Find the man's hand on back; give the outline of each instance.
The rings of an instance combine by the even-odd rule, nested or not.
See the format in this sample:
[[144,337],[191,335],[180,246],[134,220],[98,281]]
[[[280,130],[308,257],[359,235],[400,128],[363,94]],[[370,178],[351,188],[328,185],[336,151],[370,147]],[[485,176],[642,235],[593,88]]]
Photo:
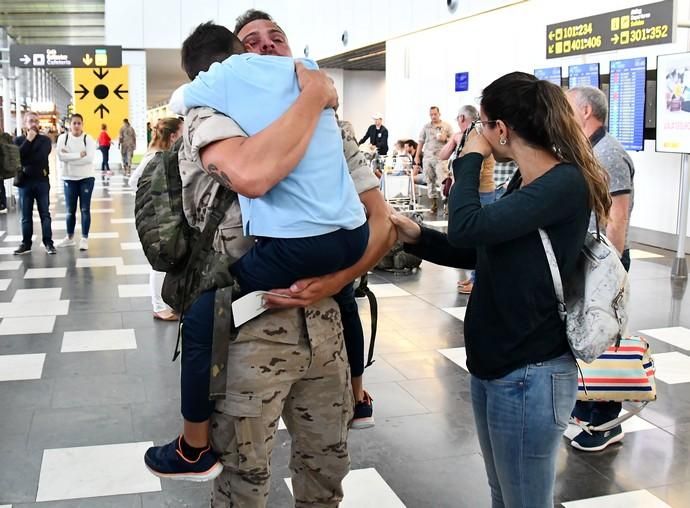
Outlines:
[[305,93],[310,93],[322,100],[324,109],[330,108],[337,109],[338,105],[338,95],[332,79],[322,70],[315,70],[307,69],[301,62],[296,62],[295,67],[300,89]]

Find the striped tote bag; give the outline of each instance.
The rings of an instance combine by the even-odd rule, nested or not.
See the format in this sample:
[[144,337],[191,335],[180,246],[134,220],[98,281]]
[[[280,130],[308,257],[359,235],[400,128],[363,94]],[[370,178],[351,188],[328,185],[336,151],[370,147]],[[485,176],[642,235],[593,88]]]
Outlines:
[[656,400],[655,369],[649,345],[645,339],[635,336],[630,336],[611,346],[604,353],[591,363],[587,363],[577,360],[580,372],[577,399],[583,401],[649,402]]

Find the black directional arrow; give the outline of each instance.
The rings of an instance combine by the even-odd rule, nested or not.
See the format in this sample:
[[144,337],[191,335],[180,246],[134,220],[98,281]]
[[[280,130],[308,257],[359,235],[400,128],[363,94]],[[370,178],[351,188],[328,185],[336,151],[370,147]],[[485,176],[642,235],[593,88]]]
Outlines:
[[98,70],[93,70],[94,75],[95,75],[101,80],[107,76],[109,72],[110,71],[103,71],[103,68],[98,68]]
[[75,90],[75,94],[81,94],[80,100],[81,99],[82,100],[89,94],[89,90],[82,84],[79,84],[80,90]]
[[94,110],[94,113],[100,112],[100,118],[103,119],[104,114],[104,110],[106,113],[110,113],[110,111],[105,105],[101,104]]
[[121,94],[125,94],[128,93],[128,90],[123,90],[120,88],[124,85],[120,84],[119,84],[113,92],[116,95],[121,99],[125,99],[124,98]]

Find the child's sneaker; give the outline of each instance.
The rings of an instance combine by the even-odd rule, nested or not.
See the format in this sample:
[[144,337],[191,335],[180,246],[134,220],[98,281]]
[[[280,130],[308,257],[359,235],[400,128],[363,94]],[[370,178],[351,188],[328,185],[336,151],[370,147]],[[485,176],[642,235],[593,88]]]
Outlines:
[[146,466],[155,476],[175,480],[185,480],[197,482],[209,481],[214,479],[222,472],[223,467],[217,455],[208,446],[195,461],[191,461],[184,457],[181,448],[181,434],[177,439],[163,446],[155,446],[148,449],[144,458]]
[[364,429],[372,427],[375,425],[373,414],[373,400],[368,392],[364,391],[364,399],[356,403],[354,411],[354,417],[351,426],[352,429]]

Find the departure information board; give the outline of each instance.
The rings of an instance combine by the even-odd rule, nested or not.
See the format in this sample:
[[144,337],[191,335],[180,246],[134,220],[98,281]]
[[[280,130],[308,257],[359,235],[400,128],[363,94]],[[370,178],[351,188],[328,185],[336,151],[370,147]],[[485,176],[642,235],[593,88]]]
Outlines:
[[562,67],[551,67],[549,68],[534,69],[534,74],[538,79],[548,81],[553,83],[561,87],[562,71]]
[[632,6],[624,9],[548,25],[546,29],[546,55],[549,59],[577,55],[673,42],[675,25],[674,20],[674,0],[664,0],[649,4]]
[[594,63],[592,64],[585,64],[569,66],[569,88],[573,88],[577,86],[590,86],[598,88],[599,86],[599,63]]
[[626,150],[633,150],[638,151],[643,150],[644,140],[644,118],[646,95],[646,57],[621,60],[611,60],[610,66],[609,113],[609,133],[620,142]]

